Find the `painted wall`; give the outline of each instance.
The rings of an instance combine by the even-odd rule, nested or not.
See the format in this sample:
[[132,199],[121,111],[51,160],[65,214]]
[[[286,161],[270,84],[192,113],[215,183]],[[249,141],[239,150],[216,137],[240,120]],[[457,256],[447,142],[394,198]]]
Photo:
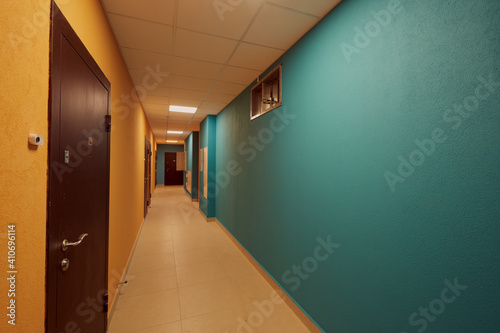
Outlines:
[[[43,134],[48,140],[48,110],[50,1],[33,1],[13,2],[2,2],[1,8],[2,34],[1,75],[0,81],[2,89],[2,119],[1,134],[4,139],[0,147],[3,159],[0,165],[1,185],[0,197],[2,202],[0,209],[1,222],[0,240],[3,245],[6,240],[6,224],[17,224],[18,242],[18,291],[16,295],[19,308],[16,329],[20,332],[40,332],[44,331],[45,297],[46,210],[47,170],[47,152],[48,142],[37,150],[28,149],[27,138],[29,133]],[[78,1],[58,0],[58,5],[111,83],[111,112],[112,116],[111,153],[110,234],[109,272],[110,302],[114,300],[115,283],[120,280],[143,219],[144,177],[144,136],[148,136],[151,142],[156,142],[139,102],[131,106],[120,101],[120,95],[133,95],[133,86],[120,52],[99,1]],[[1,279],[0,290],[7,290],[6,279]],[[6,293],[1,292],[0,303],[6,304]],[[5,331],[6,320],[1,320],[0,331]]]
[[200,180],[199,184],[199,209],[202,211],[206,218],[215,218],[216,196],[215,177],[216,173],[215,169],[216,165],[216,116],[212,115],[208,115],[202,122],[200,125],[200,150],[208,146],[207,183],[207,197],[204,196],[204,174],[203,176],[204,161],[202,156],[202,169],[199,173]]
[[183,152],[184,150],[184,146],[182,145],[176,145],[158,144],[157,149],[158,154],[157,169],[158,185],[164,185],[165,181],[165,153],[168,152]]
[[[500,197],[500,133],[497,128],[500,121],[500,3],[495,1],[425,1],[351,0],[342,3],[280,59],[283,65],[283,107],[252,121],[248,120],[250,95],[248,89],[217,116],[216,151],[217,189],[216,216],[223,224],[249,251],[303,309],[327,332],[492,332],[500,330],[498,319],[500,292],[499,277]],[[202,142],[206,141],[202,128]]]
[[[0,290],[1,317],[0,324],[0,332],[44,332],[45,293],[45,258],[47,166],[48,150],[47,144],[33,150],[28,147],[28,134],[33,133],[42,134],[47,140],[48,132],[48,120],[49,28],[50,3],[46,1],[39,5],[39,1],[2,1],[0,5],[0,37],[2,52],[0,52],[0,86],[1,90],[0,151],[1,156],[0,171],[0,245],[2,251]],[[16,267],[17,271],[16,290],[17,317],[15,327],[7,323],[7,308],[9,300],[7,293],[9,289],[6,273],[8,269],[7,256],[7,225],[16,224]]]
[[198,184],[199,162],[199,132],[192,132],[185,141],[184,148],[185,153],[186,151],[186,167],[187,171],[191,172],[191,192],[187,191],[186,184],[186,173],[184,173],[184,188],[187,194],[193,199],[198,199]]

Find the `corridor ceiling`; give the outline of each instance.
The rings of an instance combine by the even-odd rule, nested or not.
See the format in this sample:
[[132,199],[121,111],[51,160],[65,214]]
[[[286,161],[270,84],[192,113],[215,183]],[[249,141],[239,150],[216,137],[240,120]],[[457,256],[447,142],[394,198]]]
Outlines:
[[[167,139],[182,144],[191,131],[199,131],[199,124],[209,114],[217,114],[335,6],[341,0],[128,0],[101,0],[131,76],[158,143],[165,143]],[[187,113],[169,112],[169,105],[187,106],[199,108],[194,114]],[[167,134],[167,125],[169,131],[179,131],[183,134]]]

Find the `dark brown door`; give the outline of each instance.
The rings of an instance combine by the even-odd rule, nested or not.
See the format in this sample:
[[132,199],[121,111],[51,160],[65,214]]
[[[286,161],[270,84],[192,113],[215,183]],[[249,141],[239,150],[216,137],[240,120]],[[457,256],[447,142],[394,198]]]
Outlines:
[[165,185],[183,185],[183,171],[177,171],[176,168],[176,153],[165,153]]
[[[51,113],[50,122],[50,161],[48,209],[47,288],[47,332],[105,333],[107,324],[107,297],[109,174],[109,100],[110,84],[58,9],[54,6],[52,37],[50,96]],[[65,250],[64,242],[69,243]]]
[[151,144],[147,138],[146,136],[145,143],[145,157],[144,161],[145,163],[144,168],[145,166],[144,183],[144,218],[147,214],[147,211],[150,204],[151,196],[151,159],[152,155],[151,150]]

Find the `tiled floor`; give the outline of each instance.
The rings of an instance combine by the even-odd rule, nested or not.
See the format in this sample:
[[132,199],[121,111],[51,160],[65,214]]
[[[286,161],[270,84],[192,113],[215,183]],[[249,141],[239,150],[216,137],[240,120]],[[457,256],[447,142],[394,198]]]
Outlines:
[[200,214],[196,203],[192,203],[182,187],[157,187],[150,210],[143,227],[127,276],[128,284],[123,287],[110,324],[109,333],[280,333],[305,333],[309,332],[290,309],[273,298],[273,290],[215,223],[207,223]]

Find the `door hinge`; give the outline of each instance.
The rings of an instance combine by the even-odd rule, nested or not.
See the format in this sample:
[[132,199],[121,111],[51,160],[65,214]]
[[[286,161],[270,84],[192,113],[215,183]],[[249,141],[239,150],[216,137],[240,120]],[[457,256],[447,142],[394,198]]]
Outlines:
[[105,122],[106,132],[111,132],[111,115],[105,115]]
[[106,313],[108,312],[108,294],[105,294],[103,297],[103,312]]

